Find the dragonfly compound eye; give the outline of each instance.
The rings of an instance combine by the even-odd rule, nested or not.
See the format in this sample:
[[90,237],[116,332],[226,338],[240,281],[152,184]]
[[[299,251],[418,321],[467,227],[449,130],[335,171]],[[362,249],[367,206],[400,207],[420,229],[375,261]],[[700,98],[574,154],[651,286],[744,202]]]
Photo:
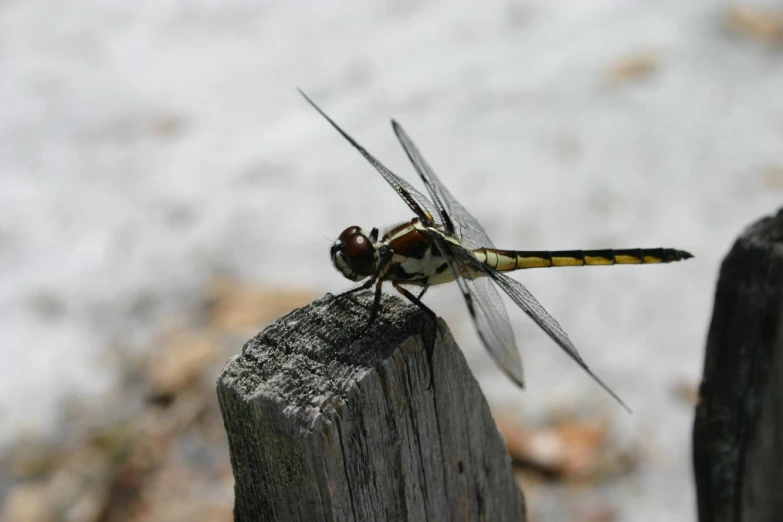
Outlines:
[[[630,412],[619,396],[589,369],[566,334],[523,285],[503,273],[527,268],[627,264],[649,264],[666,263],[692,258],[690,253],[672,248],[539,251],[495,249],[483,228],[452,196],[424,159],[415,144],[399,124],[392,119],[392,127],[399,141],[427,189],[430,199],[411,188],[359,145],[313,102],[302,93],[309,103],[372,164],[378,172],[394,189],[416,216],[413,220],[389,230],[379,243],[377,228],[367,234],[356,226],[346,228],[332,246],[331,255],[333,264],[345,277],[354,281],[370,278],[368,286],[377,281],[390,281],[396,284],[413,284],[423,288],[418,297],[400,290],[413,303],[435,316],[420,300],[429,286],[457,281],[481,340],[489,352],[509,377],[521,387],[524,383],[522,364],[505,306],[493,284],[498,286],[561,348],[607,392]],[[381,288],[379,283],[376,292],[371,322],[378,310]]]
[[361,234],[361,228],[358,226],[350,226],[343,231],[339,236],[338,240],[344,243],[348,242],[349,237],[357,234]]
[[374,269],[374,248],[372,244],[364,234],[359,233],[355,233],[344,238],[341,236],[344,246],[346,261],[349,267],[358,274],[365,275],[371,275]]

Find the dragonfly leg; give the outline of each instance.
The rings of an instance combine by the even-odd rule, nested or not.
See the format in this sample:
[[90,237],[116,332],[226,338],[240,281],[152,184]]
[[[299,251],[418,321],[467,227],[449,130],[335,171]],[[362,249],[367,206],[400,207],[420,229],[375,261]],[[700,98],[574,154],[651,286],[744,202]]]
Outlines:
[[[378,283],[379,286],[380,284],[379,278],[381,273],[391,260],[393,253],[389,249],[384,250],[382,249],[380,258],[374,274],[364,283],[356,287],[352,288],[337,295],[334,299],[337,300],[362,290],[367,290],[374,284]],[[376,292],[376,305],[374,309],[376,308],[380,298],[379,296],[379,292]]]
[[437,314],[428,307],[419,299],[424,293],[427,289],[426,287],[419,295],[419,297],[415,296],[409,291],[395,282],[392,282],[394,288],[409,300],[423,311],[429,315],[434,321],[437,319]]
[[420,300],[420,297],[424,295],[428,287],[424,288],[418,297],[414,295],[409,291],[395,282],[393,282],[393,287],[399,292],[431,317],[435,328],[430,342],[425,342],[430,373],[430,381],[427,389],[432,389],[434,386],[434,375],[433,358],[437,328],[437,315]]
[[334,299],[335,300],[341,299],[357,292],[360,291],[369,289],[375,282],[375,278],[372,278],[367,281],[361,285],[355,287],[345,291],[335,296]]
[[381,274],[391,260],[393,254],[390,249],[382,249],[380,253],[380,259],[374,273],[366,282],[361,285],[346,291],[336,296],[335,300],[349,295],[359,291],[368,289],[374,284],[376,285],[374,298],[369,320],[354,340],[358,339],[364,336],[377,318],[380,307],[380,302],[382,294],[382,285],[383,281]]
[[430,286],[424,286],[424,287],[417,297],[418,300],[422,300],[421,299],[427,291],[429,287]]
[[374,276],[366,282],[361,285],[344,292],[336,296],[335,300],[354,293],[361,290],[365,290],[374,284],[376,285],[374,298],[369,319],[359,333],[352,337],[352,340],[347,344],[351,344],[364,336],[374,322],[378,315],[382,291],[382,286],[383,280]]
[[382,292],[382,285],[383,281],[379,279],[376,284],[374,299],[369,319],[367,323],[359,335],[359,337],[364,336],[367,331],[372,325],[376,319],[378,315],[380,308],[380,303]]

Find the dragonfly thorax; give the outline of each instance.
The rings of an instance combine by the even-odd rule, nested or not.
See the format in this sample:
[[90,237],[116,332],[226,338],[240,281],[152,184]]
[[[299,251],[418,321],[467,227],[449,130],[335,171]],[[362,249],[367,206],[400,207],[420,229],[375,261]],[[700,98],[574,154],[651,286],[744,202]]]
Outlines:
[[374,228],[368,236],[359,226],[352,226],[347,228],[342,232],[337,240],[332,246],[330,251],[332,262],[336,269],[347,278],[354,281],[359,281],[370,276],[375,272],[378,261],[377,246],[373,243],[377,242],[378,231]]
[[[426,312],[434,321],[437,316],[420,300],[430,286],[456,281],[482,342],[500,367],[520,386],[524,385],[522,363],[511,324],[495,284],[609,394],[628,410],[621,399],[586,364],[566,333],[524,286],[504,273],[527,268],[548,267],[668,263],[693,257],[687,252],[670,248],[539,251],[523,250],[503,250],[495,248],[482,226],[451,194],[424,159],[416,146],[399,124],[392,119],[393,130],[430,195],[430,200],[389,170],[351,137],[305,95],[308,101],[360,154],[364,156],[405,202],[416,218],[392,228],[379,240],[379,232],[375,228],[367,235],[358,225],[346,228],[331,248],[332,263],[345,277],[354,281],[367,280],[362,284],[339,295],[344,296],[375,285],[374,303],[365,332],[377,316],[383,282],[388,281],[403,295]],[[406,287],[418,287],[421,291],[415,296]]]

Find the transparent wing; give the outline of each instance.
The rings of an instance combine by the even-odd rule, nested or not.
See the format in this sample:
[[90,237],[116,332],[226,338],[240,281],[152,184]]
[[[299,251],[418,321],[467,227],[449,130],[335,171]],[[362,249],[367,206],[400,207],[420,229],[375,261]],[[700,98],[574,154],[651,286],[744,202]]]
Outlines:
[[429,235],[446,260],[464,297],[470,315],[476,327],[478,334],[489,353],[504,372],[521,387],[524,387],[524,375],[522,361],[507,312],[500,295],[494,287],[490,278],[484,276],[483,267],[470,252],[448,242],[435,232]]
[[483,247],[494,248],[494,245],[486,232],[479,222],[453,197],[434,172],[400,124],[392,119],[392,127],[397,137],[422,180],[436,207],[445,231],[459,240],[469,250]]
[[613,390],[607,385],[588,367],[567,335],[556,320],[552,317],[526,288],[519,282],[502,273],[493,270],[476,261],[477,265],[481,266],[491,279],[495,281],[513,301],[569,355],[578,365],[590,375],[593,380],[597,383],[628,411],[632,411]]
[[419,218],[425,226],[437,225],[442,226],[437,208],[423,195],[409,184],[394,174],[360,145],[340,127],[327,115],[302,91],[298,89],[300,93],[337,131],[358,150],[393,188]]

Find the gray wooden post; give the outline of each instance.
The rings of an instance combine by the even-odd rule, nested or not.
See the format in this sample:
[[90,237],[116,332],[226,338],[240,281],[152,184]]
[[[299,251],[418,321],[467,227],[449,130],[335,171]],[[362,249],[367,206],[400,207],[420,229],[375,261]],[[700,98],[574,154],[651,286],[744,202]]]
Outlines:
[[371,295],[364,294],[336,301],[329,295],[278,320],[243,346],[242,353],[226,363],[218,382],[218,395],[229,443],[235,482],[235,521],[392,521],[457,520],[524,521],[524,500],[513,476],[509,455],[478,385],[444,323],[440,323],[432,357],[433,383],[426,349],[436,328],[426,314],[394,297],[384,296],[377,323],[363,336],[358,337],[369,315]]
[[723,262],[717,287],[713,315],[708,337],[704,373],[693,431],[693,454],[700,522],[783,521],[783,209],[776,216],[763,219],[746,229]]

